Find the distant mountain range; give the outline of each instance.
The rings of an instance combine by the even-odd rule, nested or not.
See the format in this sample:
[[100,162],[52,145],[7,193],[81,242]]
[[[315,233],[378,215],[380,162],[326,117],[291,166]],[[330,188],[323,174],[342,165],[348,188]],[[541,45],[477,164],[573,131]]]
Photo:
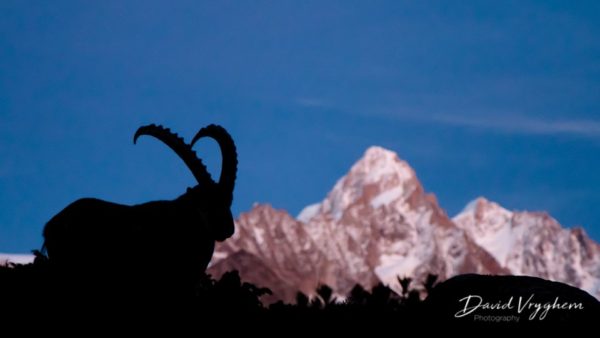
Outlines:
[[357,283],[369,288],[380,281],[400,292],[397,277],[412,277],[414,287],[419,287],[429,273],[438,275],[441,280],[463,273],[528,275],[563,282],[583,289],[600,299],[600,245],[589,238],[582,228],[565,229],[548,214],[541,212],[513,212],[483,198],[474,199],[460,214],[451,219],[439,205],[434,195],[425,192],[413,169],[393,152],[379,147],[371,147],[336,184],[321,203],[308,206],[295,218],[283,210],[278,210],[268,205],[256,205],[249,211],[240,215],[234,237],[218,245],[209,272],[216,276],[233,269],[240,271],[241,277],[257,285],[271,288],[274,292],[273,299],[293,300],[297,290],[311,295],[320,283],[328,284],[339,294],[345,294]]
[[[357,283],[367,287],[382,282],[399,292],[398,277],[411,277],[414,281],[412,285],[418,289],[428,274],[437,274],[440,281],[462,273],[528,275],[566,283],[581,288],[600,300],[600,245],[589,238],[582,228],[566,229],[545,212],[518,212],[506,210],[497,204],[480,197],[468,204],[463,211],[451,219],[439,205],[434,195],[425,192],[413,169],[393,152],[379,147],[371,147],[336,184],[321,203],[308,206],[295,219],[284,210],[275,209],[269,205],[256,205],[248,212],[241,214],[236,222],[236,232],[232,238],[218,244],[208,272],[217,277],[230,270],[238,270],[243,279],[259,286],[269,287],[274,293],[270,300],[281,299],[292,302],[298,290],[311,295],[319,284],[328,284],[339,295],[345,295]],[[0,264],[8,260],[20,263],[31,261],[33,256],[0,254]]]

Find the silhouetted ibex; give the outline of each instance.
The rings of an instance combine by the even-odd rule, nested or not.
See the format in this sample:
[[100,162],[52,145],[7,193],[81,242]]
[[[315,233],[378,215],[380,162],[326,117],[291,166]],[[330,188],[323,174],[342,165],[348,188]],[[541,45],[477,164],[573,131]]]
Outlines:
[[[134,137],[134,144],[141,135],[153,136],[171,148],[185,163],[197,181],[196,185],[174,200],[155,201],[136,205],[128,206],[91,198],[86,198],[75,201],[51,219],[44,228],[44,246],[50,262],[58,268],[62,268],[72,274],[82,273],[87,277],[100,278],[109,285],[117,285],[122,282],[149,283],[155,288],[158,284],[180,285],[182,281],[193,282],[206,268],[213,254],[215,241],[223,241],[234,234],[234,221],[230,210],[237,170],[237,151],[233,140],[225,129],[216,125],[210,125],[200,130],[189,144],[168,129],[154,125],[139,127]],[[222,156],[221,174],[217,184],[213,181],[205,166],[192,149],[193,145],[202,137],[210,137],[218,142]]]

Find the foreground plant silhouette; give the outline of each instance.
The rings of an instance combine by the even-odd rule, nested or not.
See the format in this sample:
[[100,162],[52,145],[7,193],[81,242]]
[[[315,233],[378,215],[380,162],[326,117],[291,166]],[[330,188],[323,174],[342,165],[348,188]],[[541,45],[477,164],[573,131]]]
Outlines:
[[[237,271],[226,272],[219,280],[203,274],[194,288],[194,292],[167,304],[160,295],[150,292],[132,302],[120,300],[115,303],[107,303],[95,296],[106,292],[98,284],[80,285],[78,293],[66,292],[53,266],[46,257],[38,252],[34,263],[23,265],[0,266],[0,300],[4,308],[19,313],[26,313],[31,319],[40,314],[47,318],[92,318],[106,322],[116,313],[127,316],[134,313],[144,319],[147,314],[164,321],[168,318],[186,318],[190,324],[201,327],[214,320],[259,320],[254,323],[305,325],[326,325],[337,328],[363,327],[382,328],[397,325],[405,327],[417,326],[422,330],[435,330],[435,325],[420,326],[424,323],[434,323],[442,325],[446,328],[497,327],[517,328],[522,327],[544,328],[569,324],[585,327],[595,325],[600,311],[600,303],[588,294],[570,286],[529,277],[463,275],[442,282],[431,288],[431,294],[423,302],[414,288],[399,295],[381,283],[368,290],[357,284],[347,296],[335,295],[329,286],[321,285],[311,297],[299,292],[294,303],[287,304],[280,301],[268,306],[261,301],[261,297],[270,294],[270,290],[243,282]],[[473,316],[457,320],[453,315],[460,310],[459,301],[464,295],[474,293],[489,298],[535,294],[546,300],[558,297],[566,301],[581,301],[586,310],[580,313],[559,311],[551,313],[546,321],[526,321],[499,324],[473,320]],[[430,285],[435,277],[427,277],[423,287]],[[143,326],[149,323],[142,319]],[[523,319],[530,314],[524,313]]]

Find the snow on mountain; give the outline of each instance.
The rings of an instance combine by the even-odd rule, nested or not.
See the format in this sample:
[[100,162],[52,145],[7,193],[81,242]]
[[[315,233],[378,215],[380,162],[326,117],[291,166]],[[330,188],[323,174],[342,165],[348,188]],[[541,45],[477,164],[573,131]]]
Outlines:
[[408,197],[419,185],[415,173],[407,163],[399,159],[396,154],[383,148],[374,146],[367,149],[362,159],[353,166],[348,174],[339,180],[327,197],[321,204],[320,212],[329,216],[334,220],[339,221],[345,212],[349,210],[351,206],[368,201],[374,209],[388,205],[403,197]]
[[298,220],[302,222],[307,222],[316,215],[317,215],[320,209],[321,205],[320,203],[316,203],[306,207],[300,212],[296,218]]
[[517,275],[530,275],[562,282],[579,287],[600,298],[600,245],[592,241],[581,228],[567,229],[562,228],[558,222],[547,214],[542,212],[515,212],[506,210],[496,203],[488,201],[484,198],[479,198],[472,202],[459,214],[453,220],[458,226],[466,231],[475,242],[493,255],[502,267]]
[[476,243],[488,250],[501,265],[506,266],[507,257],[511,249],[515,243],[516,234],[511,227],[511,221],[513,213],[503,208],[496,203],[490,202],[483,198],[478,198],[468,204],[460,214],[453,219],[456,224],[467,231],[470,237],[474,239]]

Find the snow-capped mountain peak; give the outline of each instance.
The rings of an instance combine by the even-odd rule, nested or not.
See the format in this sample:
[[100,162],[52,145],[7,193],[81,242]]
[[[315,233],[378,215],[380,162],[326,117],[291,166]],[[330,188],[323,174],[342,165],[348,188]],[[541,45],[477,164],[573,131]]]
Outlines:
[[414,170],[404,161],[400,159],[396,153],[378,146],[370,146],[365,152],[362,158],[351,168],[350,173],[360,176],[364,183],[378,182],[387,178],[396,177],[400,180],[404,181],[412,179],[416,176]]
[[488,201],[484,198],[479,198],[472,202],[459,214],[453,218],[454,223],[465,231],[476,243],[490,253],[502,267],[514,274],[530,275],[563,282],[579,287],[597,296],[600,295],[600,246],[589,238],[581,228],[565,229],[553,218],[545,212],[510,211],[493,202]]
[[513,213],[494,202],[492,202],[482,197],[480,197],[467,204],[463,211],[453,218],[453,221],[466,231],[474,239],[477,244],[487,249],[501,265],[505,264],[511,248],[515,242],[515,230],[512,226]]
[[316,214],[320,213],[335,220],[340,220],[345,210],[356,204],[368,204],[373,208],[389,205],[398,200],[406,197],[421,187],[414,171],[406,162],[399,159],[396,153],[377,146],[372,146],[366,150],[362,158],[353,165],[348,173],[337,182],[319,208],[314,206],[300,214],[305,222]]
[[504,208],[497,203],[489,200],[484,197],[479,197],[468,203],[464,209],[457,216],[471,215],[476,218],[481,220],[484,219],[493,224],[493,220],[500,218],[503,219],[512,216],[512,212]]

